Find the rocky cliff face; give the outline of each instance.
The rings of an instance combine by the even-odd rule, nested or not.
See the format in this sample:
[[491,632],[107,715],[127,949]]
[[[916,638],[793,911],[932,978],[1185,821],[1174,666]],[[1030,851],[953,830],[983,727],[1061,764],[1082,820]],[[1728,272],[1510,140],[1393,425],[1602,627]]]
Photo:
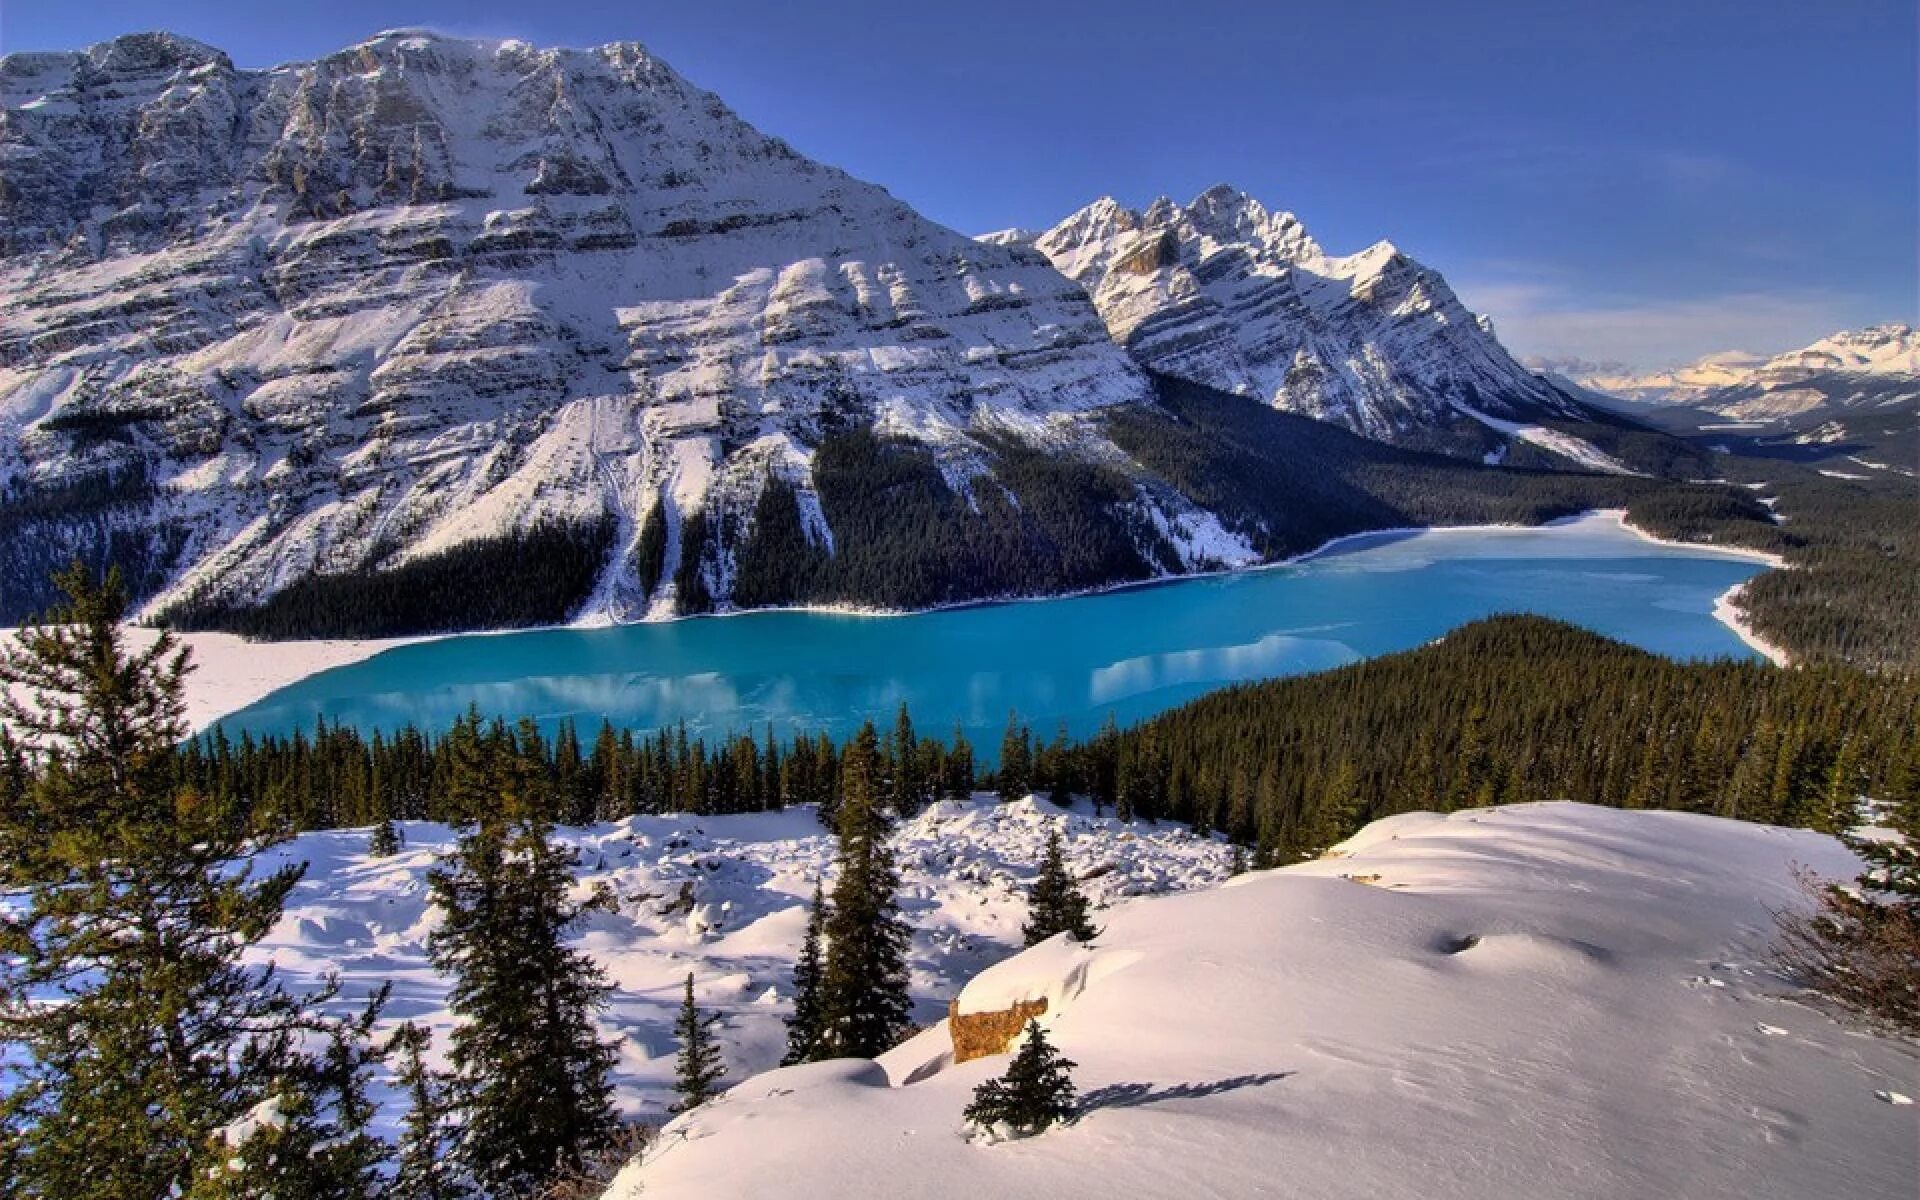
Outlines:
[[992,235],[990,242],[1033,245],[1087,289],[1114,338],[1147,368],[1344,426],[1365,436],[1402,445],[1479,453],[1498,441],[1476,413],[1505,424],[1590,415],[1565,392],[1514,362],[1483,319],[1465,309],[1440,276],[1383,241],[1345,258],[1326,253],[1292,214],[1270,212],[1249,196],[1222,185],[1183,206],[1164,198],[1137,212],[1103,198],[1041,234]]
[[[1147,398],[1148,387],[1080,290],[1029,249],[981,244],[924,219],[881,189],[809,160],[752,128],[635,43],[561,51],[400,30],[310,63],[242,71],[217,49],[165,34],[128,36],[78,53],[11,55],[0,66],[0,475],[9,530],[42,549],[35,563],[78,549],[140,560],[156,610],[180,599],[247,604],[312,574],[394,566],[483,537],[547,526],[611,525],[613,546],[590,607],[616,619],[673,611],[676,576],[727,602],[728,565],[718,557],[679,569],[681,526],[697,510],[741,519],[769,477],[793,486],[811,539],[832,543],[810,480],[813,451],[824,433],[855,423],[920,441],[957,486],[988,469],[983,436],[1110,454],[1088,414]],[[18,618],[36,596],[18,556],[0,586],[0,616]],[[638,569],[647,526],[654,540],[652,569]]]

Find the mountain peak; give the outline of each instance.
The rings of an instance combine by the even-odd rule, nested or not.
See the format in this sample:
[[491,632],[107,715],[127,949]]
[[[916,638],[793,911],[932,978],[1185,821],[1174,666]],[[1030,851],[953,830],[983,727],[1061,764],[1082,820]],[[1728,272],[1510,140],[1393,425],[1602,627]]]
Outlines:
[[164,31],[151,31],[125,34],[91,46],[85,51],[89,65],[114,76],[132,76],[166,73],[208,65],[231,67],[231,61],[223,51],[191,38]]
[[1468,312],[1440,277],[1383,240],[1347,258],[1329,258],[1292,212],[1274,212],[1246,192],[1224,183],[1206,189],[1184,208],[1159,199],[1142,215],[1115,208],[1099,221],[1100,203],[1079,211],[1033,243],[1061,270],[1089,290],[1111,334],[1150,369],[1339,424],[1364,435],[1403,444],[1482,454],[1486,437],[1478,413],[1502,422],[1528,421],[1577,409],[1564,393],[1513,361],[1486,323]]

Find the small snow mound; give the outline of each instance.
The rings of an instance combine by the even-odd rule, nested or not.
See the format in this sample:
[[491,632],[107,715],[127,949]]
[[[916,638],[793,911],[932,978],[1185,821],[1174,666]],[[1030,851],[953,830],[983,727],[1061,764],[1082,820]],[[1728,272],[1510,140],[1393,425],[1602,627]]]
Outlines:
[[958,999],[958,1011],[964,1014],[1005,1011],[1017,1005],[1045,1000],[1048,1017],[1056,1016],[1065,1004],[1085,990],[1091,965],[1102,952],[1078,942],[1063,932],[1013,958],[986,969],[966,985]]
[[1575,938],[1528,932],[1470,935],[1445,940],[1440,949],[1450,957],[1476,967],[1509,970],[1566,972],[1610,964],[1616,956],[1607,948]]

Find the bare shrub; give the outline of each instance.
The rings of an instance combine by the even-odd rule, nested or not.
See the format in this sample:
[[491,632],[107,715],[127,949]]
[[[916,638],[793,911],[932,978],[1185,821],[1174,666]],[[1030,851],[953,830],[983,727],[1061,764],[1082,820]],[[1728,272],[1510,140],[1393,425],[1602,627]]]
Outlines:
[[1903,894],[1874,891],[1870,875],[1851,885],[1824,880],[1802,868],[1795,875],[1812,905],[1775,914],[1779,932],[1773,955],[1776,966],[1789,976],[1883,1029],[1920,1037],[1920,902]]
[[623,1124],[609,1144],[580,1168],[550,1183],[538,1193],[534,1200],[600,1200],[619,1171],[650,1147],[659,1130],[655,1126],[634,1122]]

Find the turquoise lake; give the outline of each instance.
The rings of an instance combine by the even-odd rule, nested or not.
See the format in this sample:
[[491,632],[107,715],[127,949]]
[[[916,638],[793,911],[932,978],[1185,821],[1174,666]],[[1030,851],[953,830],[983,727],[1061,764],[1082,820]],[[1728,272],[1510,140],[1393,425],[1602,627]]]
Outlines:
[[1554,527],[1385,534],[1352,540],[1298,565],[1065,598],[997,604],[889,617],[775,611],[647,625],[464,636],[400,647],[292,684],[219,722],[230,736],[310,730],[319,718],[369,731],[412,723],[437,732],[470,707],[512,720],[531,714],[549,731],[570,717],[588,738],[603,720],[642,731],[684,722],[694,735],[806,729],[845,737],[868,715],[884,722],[906,701],[921,732],[946,736],[958,723],[989,757],[1012,709],[1046,738],[1063,722],[1072,735],[1091,734],[1111,712],[1123,725],[1233,682],[1315,671],[1421,645],[1468,621],[1504,611],[1554,616],[1673,658],[1752,657],[1752,651],[1710,614],[1720,593],[1765,568],[1753,561],[1646,542],[1601,517]]

